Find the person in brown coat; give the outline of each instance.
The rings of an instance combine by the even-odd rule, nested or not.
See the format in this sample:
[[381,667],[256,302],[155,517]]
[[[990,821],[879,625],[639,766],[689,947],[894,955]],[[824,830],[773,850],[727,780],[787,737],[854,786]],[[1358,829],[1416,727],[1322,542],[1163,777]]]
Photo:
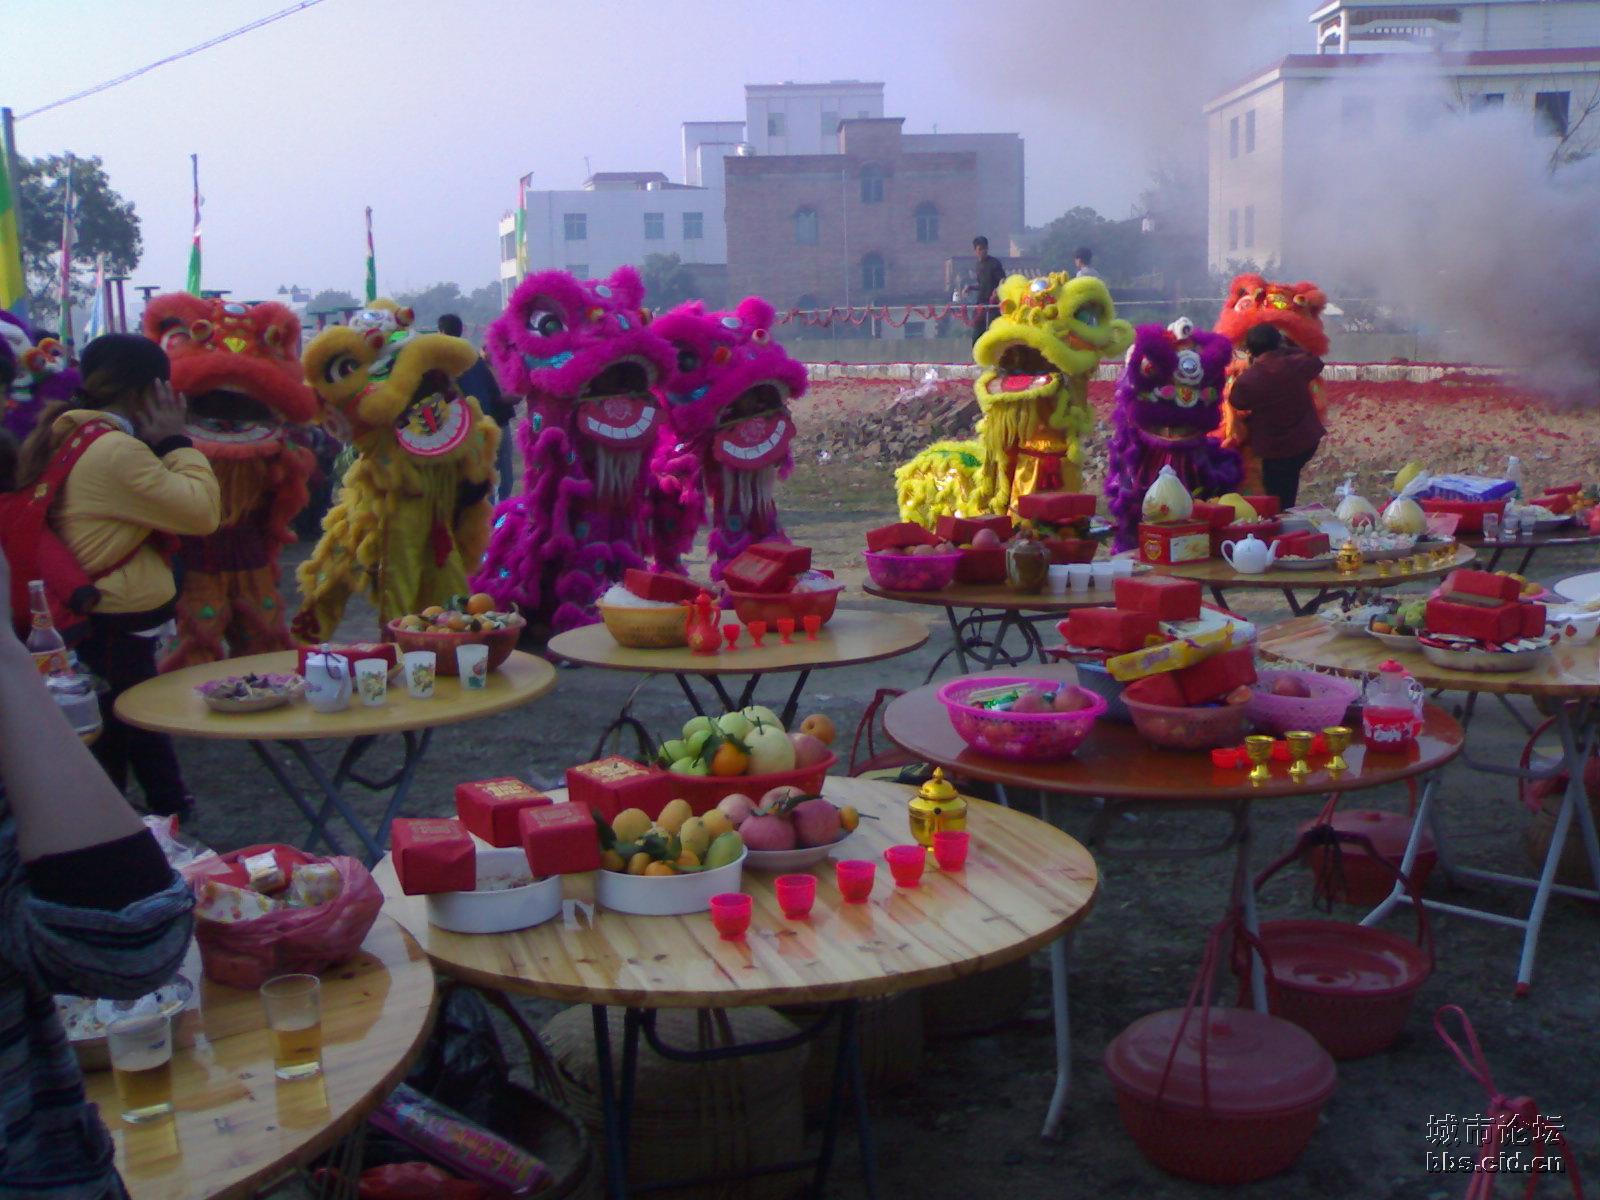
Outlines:
[[1312,460],[1326,431],[1318,415],[1312,391],[1313,381],[1323,372],[1323,360],[1294,346],[1276,327],[1264,324],[1252,327],[1245,340],[1251,363],[1235,380],[1229,398],[1234,407],[1249,414],[1250,447],[1260,456],[1264,491],[1276,497],[1285,511],[1296,505],[1301,471]]

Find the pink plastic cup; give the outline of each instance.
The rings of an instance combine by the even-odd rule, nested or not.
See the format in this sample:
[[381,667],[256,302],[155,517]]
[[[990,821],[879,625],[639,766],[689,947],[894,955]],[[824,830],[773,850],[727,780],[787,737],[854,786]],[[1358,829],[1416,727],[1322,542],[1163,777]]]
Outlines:
[[812,874],[792,874],[777,877],[774,884],[777,901],[785,917],[791,920],[804,919],[813,908],[818,880]]
[[845,903],[864,904],[868,902],[874,884],[876,864],[869,860],[841,860],[836,862],[836,881]]
[[752,897],[743,893],[725,893],[713,896],[710,900],[710,910],[714,926],[724,940],[735,940],[743,936],[750,926],[753,904]]
[[808,614],[802,617],[801,622],[808,640],[815,641],[823,623],[821,616],[816,614]]
[[953,871],[962,869],[966,862],[970,846],[970,832],[959,830],[944,830],[933,833],[933,851],[936,862],[942,870]]
[[735,649],[741,633],[741,627],[737,624],[726,624],[721,627],[723,635],[726,641],[727,647],[730,651]]
[[918,887],[926,864],[926,850],[919,844],[891,846],[884,851],[884,858],[888,863],[896,886],[908,889]]
[[782,644],[790,644],[796,627],[795,619],[791,617],[777,619],[776,624],[777,631],[780,635]]

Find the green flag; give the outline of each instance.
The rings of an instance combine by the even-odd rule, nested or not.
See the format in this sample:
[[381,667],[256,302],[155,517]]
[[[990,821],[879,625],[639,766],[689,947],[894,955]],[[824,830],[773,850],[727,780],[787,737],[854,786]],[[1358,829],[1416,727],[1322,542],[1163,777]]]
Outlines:
[[198,154],[191,154],[193,189],[193,227],[191,251],[188,264],[186,291],[196,296],[202,295],[202,263],[201,210],[203,202],[198,185]]
[[15,311],[25,302],[27,294],[22,264],[20,237],[6,154],[0,152],[0,308]]
[[367,254],[366,256],[365,299],[369,304],[377,299],[377,287],[374,243],[372,225],[372,210],[370,206],[365,208]]

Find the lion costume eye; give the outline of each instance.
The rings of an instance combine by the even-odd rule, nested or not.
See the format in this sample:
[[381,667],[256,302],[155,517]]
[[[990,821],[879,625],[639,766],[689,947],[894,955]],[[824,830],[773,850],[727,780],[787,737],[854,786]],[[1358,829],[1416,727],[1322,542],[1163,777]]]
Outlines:
[[677,369],[680,374],[690,374],[697,370],[701,364],[700,356],[693,349],[683,348],[678,350],[677,359]]
[[331,360],[324,368],[323,374],[327,383],[332,384],[341,382],[357,371],[360,365],[356,358],[350,355],[340,355]]
[[529,332],[541,337],[550,337],[565,332],[566,324],[558,313],[549,308],[534,308],[529,314],[526,325]]
[[1073,319],[1080,324],[1089,327],[1097,327],[1101,319],[1101,314],[1097,305],[1093,303],[1088,303],[1079,307],[1073,314]]

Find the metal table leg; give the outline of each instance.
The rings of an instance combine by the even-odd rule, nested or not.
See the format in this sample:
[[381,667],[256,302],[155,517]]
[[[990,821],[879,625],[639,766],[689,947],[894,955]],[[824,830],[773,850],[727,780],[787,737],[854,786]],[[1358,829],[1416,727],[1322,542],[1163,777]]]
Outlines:
[[1071,1045],[1068,994],[1068,962],[1073,935],[1071,930],[1051,944],[1052,1005],[1054,1025],[1056,1058],[1056,1080],[1041,1136],[1054,1139],[1062,1119],[1071,1083]]
[[953,607],[946,605],[944,609],[952,634],[954,650],[963,675],[972,672],[966,655],[964,642],[965,638]]
[[602,1005],[592,1005],[591,1009],[595,1040],[597,1080],[603,1119],[603,1157],[605,1166],[607,1195],[613,1200],[627,1200],[626,1154],[621,1115],[619,1110],[612,1070],[612,1056],[607,1009]]
[[302,790],[290,779],[282,766],[271,753],[266,744],[252,739],[249,745],[277,783],[280,789],[295,805],[311,825],[311,833],[307,841],[307,849],[312,848],[319,836],[326,841],[335,855],[345,853],[343,846],[333,834],[325,828],[323,815],[309,801]]
[[[1250,846],[1252,838],[1248,804],[1240,824],[1240,830],[1235,849],[1235,895],[1240,904],[1244,927],[1255,938],[1261,937],[1255,888],[1249,869]],[[1259,954],[1252,948],[1250,952],[1250,984],[1253,1008],[1260,1013],[1269,1012],[1264,965]]]

